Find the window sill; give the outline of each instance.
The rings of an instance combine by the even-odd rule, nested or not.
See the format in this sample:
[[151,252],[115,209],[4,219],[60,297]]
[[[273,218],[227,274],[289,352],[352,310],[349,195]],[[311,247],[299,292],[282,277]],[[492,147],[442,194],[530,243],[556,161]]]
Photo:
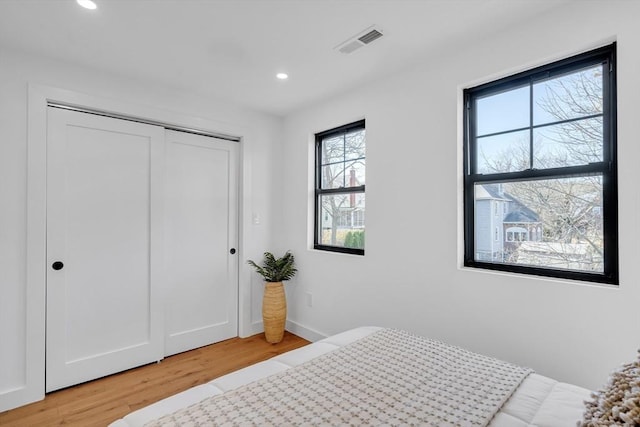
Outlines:
[[504,277],[512,279],[522,279],[522,281],[529,281],[544,282],[558,284],[584,286],[610,290],[616,290],[620,289],[620,285],[575,279],[571,279],[556,277],[537,275],[529,273],[521,273],[517,272],[483,268],[464,265],[459,265],[458,270],[464,273],[484,274],[496,277]]

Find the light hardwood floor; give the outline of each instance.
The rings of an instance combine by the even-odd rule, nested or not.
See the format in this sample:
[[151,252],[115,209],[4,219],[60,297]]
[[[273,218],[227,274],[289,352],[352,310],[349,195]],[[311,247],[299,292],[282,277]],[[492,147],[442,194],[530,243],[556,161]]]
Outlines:
[[147,365],[107,377],[48,394],[43,401],[38,402],[12,410],[0,413],[0,426],[104,426],[128,413],[193,386],[205,383],[217,377],[299,347],[306,345],[308,341],[286,332],[284,339],[280,344],[270,344],[265,341],[262,333],[245,339],[236,338],[166,358],[160,363]]

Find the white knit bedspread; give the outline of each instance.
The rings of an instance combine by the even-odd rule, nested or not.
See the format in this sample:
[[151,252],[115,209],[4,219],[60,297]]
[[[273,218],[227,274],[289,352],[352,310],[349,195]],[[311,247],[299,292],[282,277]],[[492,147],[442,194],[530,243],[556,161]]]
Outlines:
[[310,425],[421,425],[448,426],[486,426],[531,370],[439,342],[392,329],[383,329],[351,344],[313,359],[303,364],[220,395],[212,397],[146,424],[147,427],[168,426],[234,426],[257,425],[263,426]]

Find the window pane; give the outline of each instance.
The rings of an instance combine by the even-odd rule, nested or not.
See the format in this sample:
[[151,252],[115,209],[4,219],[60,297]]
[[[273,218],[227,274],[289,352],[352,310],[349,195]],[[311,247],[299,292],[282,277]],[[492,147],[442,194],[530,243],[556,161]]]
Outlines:
[[365,185],[365,163],[364,159],[361,160],[353,161],[346,164],[346,187],[353,187],[358,186]]
[[362,158],[366,157],[365,156],[365,129],[361,129],[356,131],[347,133],[345,136],[345,156],[346,160]]
[[534,84],[533,89],[534,102],[533,103],[534,125],[550,123],[603,113],[602,65],[598,65],[583,70]]
[[342,134],[338,136],[333,136],[322,140],[321,153],[321,164],[323,165],[340,161],[344,161],[344,139]]
[[[534,181],[509,182],[488,185],[475,184],[475,260],[488,262],[598,273],[603,272],[603,233],[602,176],[590,176],[589,177],[554,179]],[[494,231],[497,226],[500,238],[496,242]],[[505,209],[494,209],[492,205],[501,205]],[[495,211],[504,213],[496,216]]]
[[594,162],[599,162],[603,160],[603,124],[602,117],[580,120],[538,128],[534,129],[534,167],[539,169],[580,165],[584,165]]
[[339,188],[343,188],[345,186],[344,163],[340,162],[340,163],[322,166],[322,182],[321,189]]
[[321,225],[319,232],[318,241],[323,245],[335,246],[360,249],[364,249],[365,197],[365,193],[347,193],[349,194],[331,195],[324,195],[320,196],[320,216],[319,221]]
[[477,114],[477,136],[484,135],[527,127],[530,123],[529,105],[530,93],[529,86],[522,87],[478,99],[476,108]]
[[524,170],[530,168],[529,137],[529,130],[498,135],[494,136],[477,138],[477,173],[485,174],[503,172],[511,172]]

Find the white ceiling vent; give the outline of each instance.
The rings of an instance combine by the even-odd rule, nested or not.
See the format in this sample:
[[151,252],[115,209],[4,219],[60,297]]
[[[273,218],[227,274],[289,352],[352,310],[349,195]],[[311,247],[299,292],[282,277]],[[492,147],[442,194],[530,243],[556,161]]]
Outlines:
[[347,40],[334,48],[334,50],[337,50],[342,53],[349,54],[358,49],[374,41],[383,36],[383,31],[375,25],[368,28]]

